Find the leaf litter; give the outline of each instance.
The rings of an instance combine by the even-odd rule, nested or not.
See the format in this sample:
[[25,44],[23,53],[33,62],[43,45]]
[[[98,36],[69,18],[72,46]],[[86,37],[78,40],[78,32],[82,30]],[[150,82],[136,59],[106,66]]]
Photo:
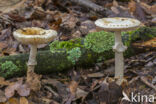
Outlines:
[[[156,53],[152,51],[149,54],[149,52],[137,55],[132,57],[125,60],[126,66],[125,77],[129,81],[118,86],[113,78],[114,72],[112,69],[114,69],[114,60],[108,60],[111,62],[105,63],[107,62],[99,63],[94,67],[90,69],[86,69],[76,68],[76,71],[70,71],[65,73],[61,73],[52,75],[43,75],[42,77],[33,73],[29,83],[25,82],[25,77],[20,78],[16,78],[5,80],[4,78],[0,78],[0,104],[110,104],[114,103],[114,104],[126,102],[129,97],[131,92],[138,92],[155,95],[155,91],[156,83],[155,79],[156,71],[153,69],[156,69]],[[44,28],[57,30],[59,34],[59,40],[68,40],[77,37],[82,37],[86,35],[90,32],[97,32],[94,22],[97,18],[105,16],[101,13],[96,13],[92,11],[85,7],[76,5],[73,2],[60,0],[55,1],[53,0],[26,0],[24,4],[23,3],[24,0],[20,0],[20,7],[17,2],[15,2],[19,0],[12,0],[18,5],[11,6],[10,4],[9,8],[0,15],[0,56],[13,55],[21,53],[25,53],[29,51],[29,47],[22,45],[15,40],[12,35],[13,31],[19,28],[26,27],[35,26]],[[105,15],[108,17],[114,17],[118,16],[138,18],[144,25],[151,26],[155,26],[155,5],[154,0],[142,0],[139,2],[135,0],[130,0],[125,3],[118,0],[110,0],[106,1],[98,0],[91,0],[95,3],[102,6],[107,8],[108,10]],[[155,37],[154,39],[143,43],[139,43],[139,46],[150,46],[155,47]],[[3,8],[10,2],[2,0],[4,5]],[[42,49],[48,45],[41,46]],[[31,84],[32,88],[29,88]],[[108,70],[109,72],[105,71]]]

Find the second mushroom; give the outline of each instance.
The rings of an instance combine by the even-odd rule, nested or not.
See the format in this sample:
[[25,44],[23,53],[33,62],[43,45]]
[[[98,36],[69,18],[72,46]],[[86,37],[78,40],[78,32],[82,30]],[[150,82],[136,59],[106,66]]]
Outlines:
[[124,75],[124,60],[123,53],[127,48],[127,47],[123,45],[121,34],[122,30],[123,31],[133,30],[140,26],[141,23],[138,20],[130,18],[115,17],[113,18],[107,18],[99,19],[95,22],[96,26],[100,27],[101,28],[106,31],[110,31],[115,32],[115,46],[114,44],[113,49],[115,53],[115,79],[117,79],[117,84],[119,84],[119,85],[123,82],[124,78],[123,79]]

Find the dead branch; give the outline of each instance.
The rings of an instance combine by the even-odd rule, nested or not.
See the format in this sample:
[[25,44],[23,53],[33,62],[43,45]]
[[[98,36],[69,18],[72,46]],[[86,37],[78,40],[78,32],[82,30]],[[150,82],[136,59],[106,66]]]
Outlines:
[[152,84],[148,82],[146,78],[142,76],[141,78],[140,76],[140,80],[145,84],[156,91],[156,86],[155,86]]
[[[96,4],[89,0],[70,0],[70,1],[79,5],[81,5],[87,8],[89,8],[96,12],[97,12],[101,13],[106,15],[106,8],[105,8],[101,6]],[[104,13],[102,13],[102,12],[103,12]]]

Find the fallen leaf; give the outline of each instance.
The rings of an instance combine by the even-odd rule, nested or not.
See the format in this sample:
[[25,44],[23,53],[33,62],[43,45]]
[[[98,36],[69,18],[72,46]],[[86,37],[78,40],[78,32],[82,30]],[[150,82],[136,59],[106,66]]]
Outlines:
[[140,4],[144,10],[148,13],[152,15],[156,15],[156,4],[155,4],[151,6],[143,2],[140,2]]
[[19,104],[19,102],[17,98],[10,98],[8,101],[9,104]]
[[24,3],[26,0],[0,0],[0,8],[1,12],[6,13],[16,9],[22,7]]
[[43,98],[42,97],[42,102],[43,100],[45,104],[59,104],[59,103],[51,99]]
[[78,85],[79,84],[75,81],[71,81],[70,85],[69,86],[70,91],[72,95],[75,95]]
[[4,50],[3,49],[8,47],[8,44],[5,42],[0,42],[0,51]]
[[10,97],[14,96],[15,92],[22,84],[23,80],[18,80],[18,81],[9,85],[5,90],[5,96],[8,98],[12,98]]
[[75,15],[74,17],[74,14],[70,15],[72,14],[68,15],[70,14],[66,15],[63,17],[62,18],[62,22],[61,26],[64,26],[66,28],[71,29],[75,28],[77,21],[78,23],[78,19]]
[[34,7],[34,9],[32,13],[27,16],[27,18],[32,18],[36,20],[40,20],[46,17],[47,14],[46,13],[43,9],[44,8],[38,7]]
[[97,73],[88,74],[87,76],[90,77],[94,78],[103,77],[104,75],[104,73],[97,72]]
[[5,55],[17,55],[16,50],[16,48],[8,48],[4,50],[1,52]]
[[118,7],[119,5],[117,1],[115,0],[113,0],[113,6]]
[[128,8],[129,8],[131,15],[132,13],[133,15],[136,10],[136,2],[133,0],[132,0],[128,3]]
[[7,99],[5,96],[4,92],[1,90],[0,91],[0,103],[5,102]]
[[154,24],[156,24],[156,17],[152,19],[151,22]]
[[8,98],[12,98],[10,97],[14,96],[15,92],[15,88],[14,90],[12,87],[7,87],[5,90],[5,96]]
[[73,39],[74,38],[80,38],[82,34],[81,33],[80,31],[77,31],[71,35]]
[[38,6],[42,6],[42,4],[47,0],[35,0],[35,5]]
[[9,28],[2,30],[1,33],[0,37],[0,41],[3,41],[10,36],[12,32],[10,26]]
[[134,43],[134,46],[138,46],[149,47],[154,47],[152,48],[156,47],[156,38],[153,38],[153,39],[140,43]]
[[20,86],[19,87],[17,90],[18,94],[21,96],[28,96],[30,93],[30,87],[29,89],[28,85],[24,84]]
[[98,93],[100,104],[105,104],[109,103],[109,84],[105,81],[103,81],[98,92]]
[[21,97],[19,102],[21,102],[18,104],[29,104],[28,100],[24,97]]
[[22,16],[16,14],[10,13],[7,15],[9,16],[11,20],[18,22],[23,22],[27,20]]
[[77,88],[76,95],[77,100],[78,99],[82,97],[84,99],[88,94],[89,93],[79,88]]
[[156,47],[156,38],[154,38],[146,42],[142,43],[143,46],[147,46]]
[[144,22],[146,22],[146,15],[144,11],[139,3],[136,3],[136,9],[134,14],[136,18]]
[[47,87],[45,88],[48,88],[49,92],[51,90],[51,91],[56,97],[59,93],[59,96],[64,97],[62,98],[67,99],[68,96],[66,95],[68,95],[67,86],[56,79],[53,79],[50,78],[42,80],[42,83],[52,86],[52,87],[57,89],[57,92],[56,93],[50,89]]
[[27,77],[27,83],[31,90],[35,91],[39,91],[41,87],[41,81],[40,80],[42,76],[37,74],[33,72],[28,72]]
[[70,93],[71,93],[69,98],[68,99],[65,104],[71,104],[72,100],[75,98],[77,89],[78,87],[78,82],[77,82],[73,80],[70,82],[69,89],[70,89]]
[[117,8],[113,6],[112,8],[111,6],[111,10],[116,14],[119,14],[120,13],[118,9]]
[[10,85],[10,82],[8,81],[4,81],[6,80],[2,77],[0,77],[0,85],[3,85],[1,86],[6,85]]

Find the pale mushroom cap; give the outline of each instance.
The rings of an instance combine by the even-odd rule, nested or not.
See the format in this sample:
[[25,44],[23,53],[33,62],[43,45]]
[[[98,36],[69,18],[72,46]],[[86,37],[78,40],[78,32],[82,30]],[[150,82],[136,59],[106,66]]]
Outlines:
[[107,31],[120,31],[131,30],[135,29],[141,25],[140,21],[139,21],[135,19],[129,18],[115,17],[113,18],[105,18],[99,19],[95,21],[95,25]]
[[13,35],[15,39],[24,44],[42,44],[50,42],[54,40],[57,36],[57,32],[53,30],[46,30],[41,28],[35,27],[29,27],[27,28],[19,29],[13,32]]

